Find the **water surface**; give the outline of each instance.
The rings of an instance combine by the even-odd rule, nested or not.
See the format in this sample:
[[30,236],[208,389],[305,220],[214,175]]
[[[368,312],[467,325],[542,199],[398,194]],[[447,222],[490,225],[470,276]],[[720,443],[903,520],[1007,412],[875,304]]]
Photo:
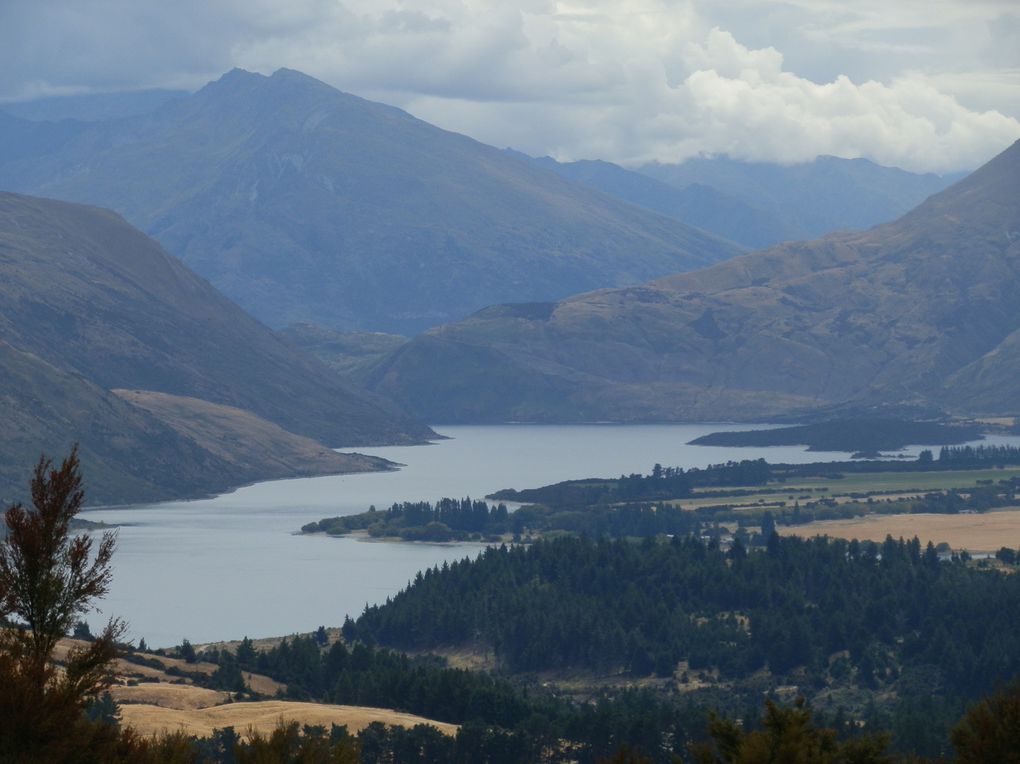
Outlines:
[[[361,512],[373,504],[382,509],[395,502],[470,496],[476,499],[502,488],[534,487],[567,479],[649,472],[654,463],[690,468],[737,459],[765,457],[771,461],[799,462],[846,458],[847,453],[809,453],[802,447],[730,448],[688,446],[686,442],[713,431],[749,428],[745,425],[543,425],[449,426],[436,428],[449,439],[425,446],[359,449],[407,465],[394,472],[274,481],[252,485],[211,499],[89,510],[86,518],[122,524],[114,560],[114,581],[103,610],[127,619],[132,639],[144,637],[150,646],[172,646],[186,638],[195,642],[307,632],[321,625],[340,625],[346,615],[357,616],[368,603],[380,603],[405,586],[420,569],[478,553],[481,544],[412,544],[294,535],[303,524],[326,517]],[[101,618],[89,618],[95,628]]]

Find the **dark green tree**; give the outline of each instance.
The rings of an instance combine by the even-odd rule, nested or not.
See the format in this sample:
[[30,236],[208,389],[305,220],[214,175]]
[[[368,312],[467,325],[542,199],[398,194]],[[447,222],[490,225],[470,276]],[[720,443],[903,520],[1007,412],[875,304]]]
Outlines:
[[81,748],[80,725],[87,723],[81,711],[109,685],[111,663],[118,654],[117,643],[124,631],[123,623],[112,618],[90,644],[71,648],[63,659],[63,670],[58,672],[53,662],[56,645],[107,591],[111,580],[110,562],[115,546],[115,533],[106,531],[94,549],[92,539],[85,535],[71,536],[69,525],[85,501],[76,446],[56,469],[48,458],[39,458],[30,485],[32,509],[14,503],[5,514],[7,538],[0,543],[0,622],[7,624],[0,633],[0,761],[34,760],[61,761],[73,750]]
[[969,710],[951,734],[951,739],[956,751],[958,764],[1000,764],[1020,762],[1020,681],[1014,681],[1008,688],[984,700]]
[[182,644],[178,647],[178,651],[182,659],[189,663],[195,663],[197,660],[197,656],[194,647],[187,638],[182,640]]
[[884,753],[888,740],[883,736],[859,738],[839,742],[836,730],[816,727],[811,713],[800,699],[793,707],[785,708],[767,700],[761,729],[746,732],[736,723],[713,716],[709,726],[710,743],[701,743],[690,746],[691,761],[697,764],[884,764],[893,761]]

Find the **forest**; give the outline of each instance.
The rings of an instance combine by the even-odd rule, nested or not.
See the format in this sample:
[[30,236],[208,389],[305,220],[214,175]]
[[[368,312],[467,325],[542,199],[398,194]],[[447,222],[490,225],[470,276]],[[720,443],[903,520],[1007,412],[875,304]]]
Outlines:
[[[687,537],[640,543],[565,537],[522,546],[489,548],[477,558],[426,571],[387,604],[367,608],[359,619],[345,623],[344,638],[414,651],[480,645],[493,652],[503,670],[513,675],[585,670],[598,677],[624,672],[634,677],[659,676],[665,692],[717,703],[711,689],[727,688],[721,709],[739,713],[763,693],[791,687],[822,707],[858,720],[868,714],[891,725],[899,748],[931,753],[968,702],[996,689],[1003,678],[1020,674],[1020,576],[961,560],[941,561],[932,544],[889,539],[883,544],[770,535],[766,549],[750,550],[737,543],[725,553],[716,542]],[[921,710],[930,723],[922,729],[911,721]],[[684,685],[707,689],[691,693]]]
[[340,535],[363,531],[376,538],[398,538],[405,541],[433,541],[482,540],[499,542],[508,533],[516,540],[538,534],[564,532],[615,537],[642,537],[663,534],[684,534],[696,532],[702,526],[702,518],[677,506],[640,503],[571,508],[562,508],[528,504],[510,513],[504,504],[492,505],[468,498],[459,500],[445,498],[434,504],[427,502],[408,502],[393,505],[388,509],[326,519],[303,526],[301,532]]

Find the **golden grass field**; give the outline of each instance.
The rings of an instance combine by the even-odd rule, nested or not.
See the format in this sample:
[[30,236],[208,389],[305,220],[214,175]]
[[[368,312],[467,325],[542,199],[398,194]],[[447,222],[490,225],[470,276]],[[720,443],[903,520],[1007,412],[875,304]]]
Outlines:
[[[264,734],[271,732],[283,722],[297,721],[300,725],[346,725],[351,733],[355,734],[370,723],[378,721],[387,725],[412,727],[418,724],[428,724],[447,734],[456,734],[457,726],[389,709],[276,700],[233,702],[230,693],[196,686],[190,678],[172,675],[153,666],[144,666],[123,658],[115,662],[116,680],[108,691],[119,705],[123,725],[130,726],[143,735],[180,730],[198,736],[209,736],[214,729],[230,726],[243,735],[250,730]],[[199,662],[190,664],[176,658],[147,653],[144,659],[161,663],[165,669],[176,668],[189,673],[212,674],[216,669],[215,664]],[[268,697],[287,687],[265,676],[243,671],[245,682],[251,690]],[[59,663],[72,647],[87,644],[71,639],[64,639],[55,647],[54,656]]]
[[456,734],[457,726],[391,710],[366,707],[306,703],[274,700],[268,701],[236,703],[199,708],[181,709],[145,704],[121,704],[122,724],[132,727],[142,735],[181,730],[200,737],[209,735],[217,728],[232,727],[241,734],[251,730],[265,734],[271,732],[283,722],[295,720],[304,725],[322,725],[328,727],[332,724],[345,725],[353,735],[376,720],[387,725],[410,727],[420,724],[432,725],[448,736]]
[[819,521],[804,525],[778,528],[779,532],[785,535],[813,536],[820,535],[849,539],[884,541],[887,535],[909,539],[916,535],[923,544],[946,542],[955,550],[965,549],[971,553],[993,553],[1005,546],[1015,549],[1020,547],[1020,508],[1009,508],[980,514],[921,514],[869,515],[852,519]]
[[142,704],[178,710],[194,710],[223,704],[229,701],[229,693],[194,686],[187,684],[171,684],[163,682],[153,683],[148,682],[135,685],[115,685],[110,688],[110,692],[115,701],[125,707],[129,704]]

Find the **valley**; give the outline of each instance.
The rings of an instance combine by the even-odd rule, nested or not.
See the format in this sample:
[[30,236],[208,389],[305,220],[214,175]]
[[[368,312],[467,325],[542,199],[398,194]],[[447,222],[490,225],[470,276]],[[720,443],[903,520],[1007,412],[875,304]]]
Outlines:
[[[55,3],[44,35],[19,32],[36,12],[30,3],[0,14],[0,43],[12,53],[0,79],[0,508],[0,761],[138,764],[444,764],[774,764],[999,764],[1020,749],[1020,114],[999,112],[978,81],[974,27],[991,59],[1015,14],[941,5],[884,36],[872,25],[892,14],[762,4],[720,16],[705,4],[635,8],[379,4],[218,6],[113,14]],[[126,70],[84,38],[111,39],[122,27],[147,60]],[[930,38],[950,12],[982,19]],[[952,71],[921,55],[944,44]],[[836,74],[865,49],[871,66]],[[878,66],[895,48],[903,67]]]
[[511,305],[489,307],[462,321],[426,331],[379,362],[368,377],[370,387],[403,403],[408,409],[433,422],[493,421],[754,421],[890,414],[904,418],[1013,415],[1019,391],[1004,370],[1013,367],[1018,302],[1018,259],[1020,146],[1018,142],[982,167],[897,220],[862,232],[838,232],[813,241],[784,244],[689,274],[679,274],[633,287],[599,290],[546,305],[541,313]]
[[0,114],[0,188],[112,208],[149,235],[256,318],[275,328],[306,321],[326,327],[411,334],[499,302],[552,300],[593,288],[631,284],[728,259],[744,248],[676,221],[587,189],[464,136],[438,129],[398,109],[344,93],[298,71],[282,69],[268,77],[236,68],[188,97],[170,101],[148,113],[100,122],[37,123]]

